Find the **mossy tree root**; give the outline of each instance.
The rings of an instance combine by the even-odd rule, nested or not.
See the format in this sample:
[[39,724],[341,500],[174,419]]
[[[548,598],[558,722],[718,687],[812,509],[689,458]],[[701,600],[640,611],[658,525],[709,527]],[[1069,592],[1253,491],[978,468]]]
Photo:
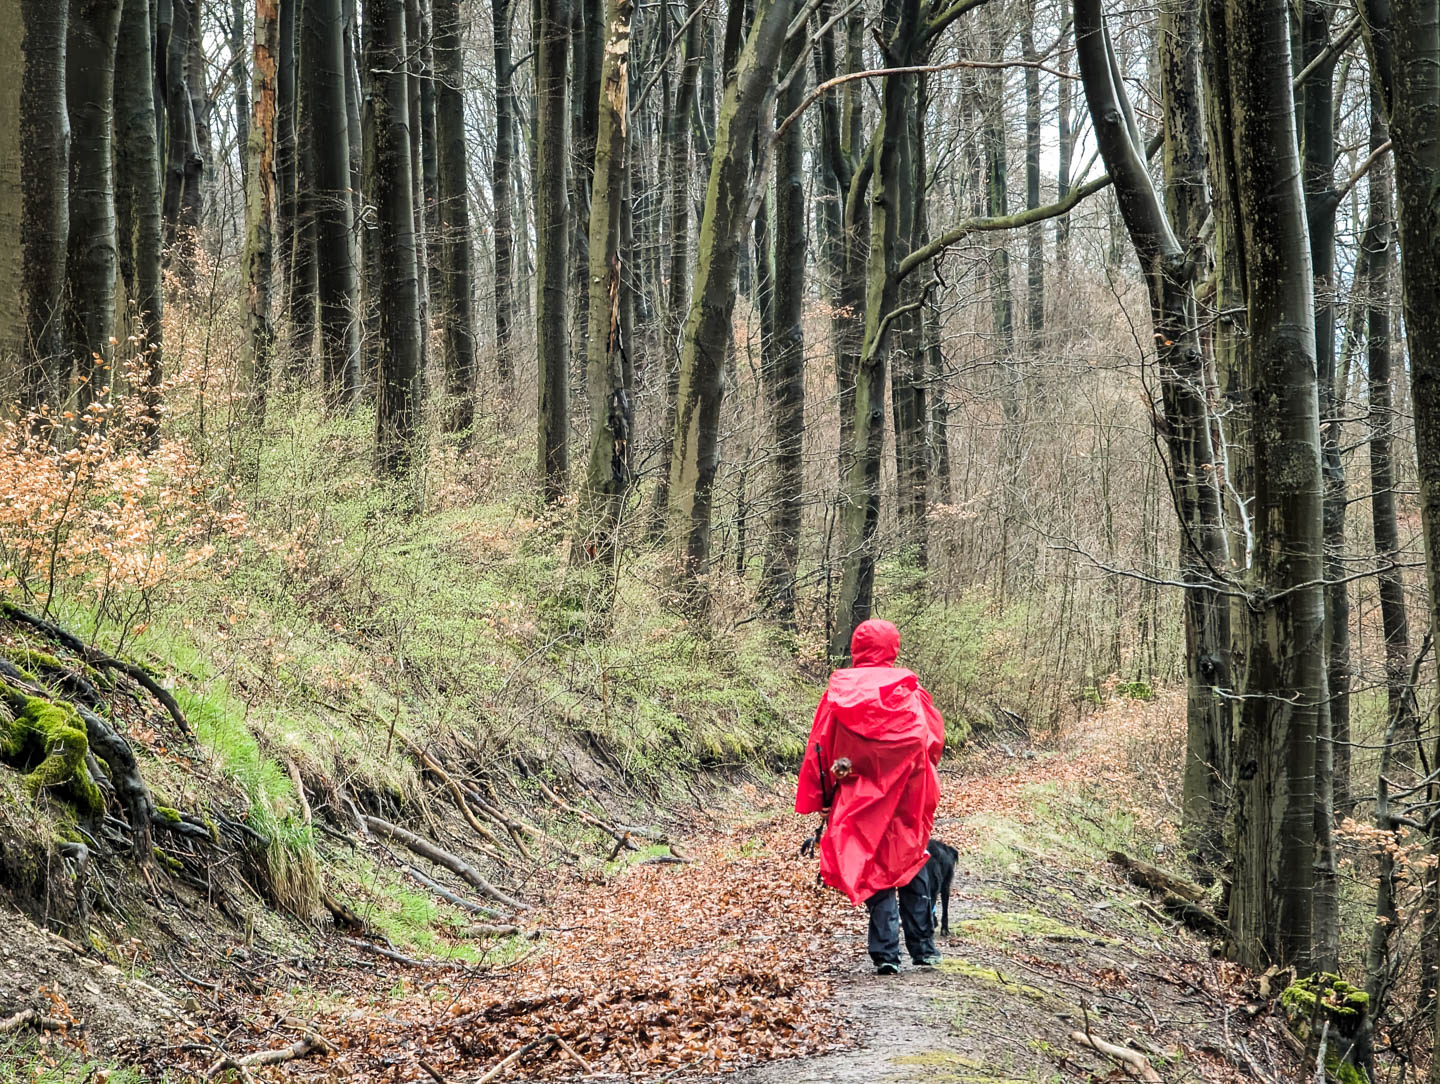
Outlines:
[[[39,761],[24,776],[23,787],[33,798],[50,787],[61,791],[85,819],[92,822],[103,816],[106,802],[87,765],[89,743],[84,725],[71,705],[47,700],[24,686],[0,681],[0,694],[8,709],[9,719],[0,718],[0,756],[13,762],[39,756]],[[0,672],[7,677],[14,668],[6,665]]]
[[88,644],[59,625],[31,614],[8,602],[0,601],[0,614],[15,621],[29,625],[62,645],[88,664],[101,669],[112,669],[124,674],[148,691],[165,709],[185,737],[194,738],[194,733],[173,695],[167,690],[142,666],[107,654]]

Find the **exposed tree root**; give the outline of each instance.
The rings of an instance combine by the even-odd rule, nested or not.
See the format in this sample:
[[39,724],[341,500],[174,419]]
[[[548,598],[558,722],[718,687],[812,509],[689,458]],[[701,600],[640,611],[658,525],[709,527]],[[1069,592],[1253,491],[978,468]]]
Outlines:
[[29,613],[7,602],[0,602],[0,613],[13,620],[27,624],[60,643],[90,665],[123,673],[149,692],[165,709],[182,733],[193,739],[194,734],[175,698],[141,666],[100,651],[60,626]]
[[475,1084],[488,1084],[502,1075],[513,1065],[531,1052],[542,1049],[548,1051],[558,1045],[560,1041],[559,1036],[551,1033],[529,1042],[508,1056],[476,1080]]
[[485,895],[512,910],[525,910],[527,905],[511,897],[493,885],[469,864],[459,857],[410,831],[375,816],[362,814],[366,827],[373,833],[399,842],[412,851],[457,874]]
[[[475,832],[497,848],[500,846],[499,840],[488,828],[479,823],[471,809],[461,788],[447,771],[419,745],[402,733],[396,732],[400,740],[425,769],[433,773],[450,792],[456,804],[466,821]],[[520,849],[527,860],[530,856],[521,842]]]

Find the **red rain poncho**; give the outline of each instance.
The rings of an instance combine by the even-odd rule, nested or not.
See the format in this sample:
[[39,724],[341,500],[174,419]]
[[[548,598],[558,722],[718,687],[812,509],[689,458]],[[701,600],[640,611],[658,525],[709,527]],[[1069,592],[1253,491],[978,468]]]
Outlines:
[[[826,789],[833,803],[820,849],[820,873],[825,883],[839,890],[857,904],[880,891],[906,884],[922,869],[939,795],[938,765],[944,744],[944,722],[912,671],[894,666],[900,643],[899,631],[890,622],[871,620],[858,625],[852,638],[852,667],[834,671],[817,709],[799,779],[795,808],[801,814],[823,811]],[[835,759],[850,759],[853,774],[837,783],[829,771]]]

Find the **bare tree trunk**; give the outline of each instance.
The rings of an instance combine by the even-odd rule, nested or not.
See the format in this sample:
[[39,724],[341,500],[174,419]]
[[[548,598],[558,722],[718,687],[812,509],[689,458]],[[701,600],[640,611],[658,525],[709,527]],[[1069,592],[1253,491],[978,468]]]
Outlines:
[[514,99],[511,25],[513,6],[511,0],[495,0],[493,7],[493,60],[496,101],[495,113],[496,141],[492,167],[492,194],[494,249],[496,345],[496,373],[502,396],[509,392],[514,378],[512,344],[514,320],[514,240],[513,223],[514,187],[512,179],[515,150],[515,103]]
[[281,6],[296,0],[256,0],[254,31],[253,111],[244,153],[247,159],[245,264],[247,288],[246,305],[246,332],[243,363],[248,379],[252,413],[259,421],[264,419],[274,351],[274,330],[271,315],[274,236],[272,224],[275,207],[275,181],[277,78]]
[[195,114],[186,73],[191,51],[190,38],[196,31],[197,0],[171,0],[167,6],[172,22],[159,24],[158,31],[164,62],[163,81],[165,90],[166,140],[166,167],[164,196],[165,244],[183,277],[188,278],[193,263],[187,251],[195,244],[203,218],[203,177],[206,164],[200,154],[195,126]]
[[246,40],[245,0],[232,0],[230,32],[231,72],[234,100],[234,114],[239,152],[240,176],[242,191],[248,184],[249,161],[247,152],[251,117],[250,92],[250,72],[246,57],[252,43]]
[[564,497],[568,483],[569,375],[567,320],[569,221],[566,192],[568,171],[567,146],[566,73],[568,50],[568,12],[566,0],[536,0],[536,63],[535,80],[536,165],[533,176],[537,246],[536,328],[539,377],[538,459],[545,503],[554,504]]
[[[1340,199],[1333,182],[1335,147],[1333,100],[1334,59],[1330,59],[1306,79],[1299,101],[1304,153],[1302,168],[1314,287],[1316,357],[1322,427],[1322,467],[1324,479],[1324,555],[1326,642],[1328,703],[1317,719],[1315,833],[1314,967],[1324,971],[1338,971],[1339,940],[1338,883],[1332,832],[1334,817],[1334,733],[1349,733],[1349,598],[1344,576],[1346,485],[1340,450],[1343,406],[1337,388],[1334,324],[1335,213]],[[1306,67],[1327,53],[1330,36],[1330,9],[1320,0],[1305,0],[1301,14],[1301,65]]]
[[66,0],[17,0],[6,9],[11,29],[0,37],[0,69],[8,74],[0,94],[0,226],[13,244],[0,258],[0,360],[18,359],[19,397],[21,408],[29,413],[47,407],[57,411],[67,396],[71,362],[68,354],[63,319],[66,256],[69,226],[69,125],[66,101],[66,50],[68,7]]
[[312,201],[317,292],[320,315],[323,384],[327,405],[332,410],[348,410],[359,400],[359,368],[358,277],[354,260],[353,207],[350,192],[350,160],[345,90],[342,11],[340,0],[304,0],[302,8],[303,108],[310,132],[308,144],[314,165]]
[[416,239],[410,106],[414,99],[406,67],[407,52],[413,47],[413,37],[407,33],[406,0],[373,0],[373,36],[367,34],[367,46],[372,65],[375,144],[373,185],[377,222],[377,263],[384,280],[378,296],[380,380],[377,403],[376,464],[381,474],[404,478],[413,468],[419,453],[418,434],[423,383],[418,258]]
[[163,235],[160,152],[154,109],[151,30],[149,0],[125,0],[117,40],[115,80],[115,136],[114,157],[119,265],[128,303],[127,322],[136,321],[143,338],[142,392],[146,400],[145,440],[153,445],[159,422],[160,386],[162,377]]
[[728,84],[716,127],[715,146],[697,248],[697,262],[690,309],[682,342],[682,358],[673,451],[670,467],[670,515],[691,576],[704,575],[710,560],[713,489],[719,458],[719,419],[722,397],[724,352],[733,311],[735,276],[746,225],[751,219],[749,184],[751,148],[773,90],[775,72],[793,5],[791,0],[758,0],[754,20],[732,81]]
[[436,97],[436,133],[439,140],[437,190],[439,217],[438,245],[440,250],[438,282],[449,398],[455,404],[449,427],[458,433],[469,429],[474,421],[476,385],[476,332],[473,303],[473,282],[469,208],[468,163],[464,118],[463,30],[459,0],[434,0]]
[[1223,695],[1229,679],[1224,659],[1229,647],[1228,606],[1220,592],[1229,563],[1221,500],[1215,473],[1194,283],[1203,254],[1191,248],[1208,213],[1204,180],[1205,154],[1201,116],[1198,0],[1165,0],[1161,7],[1160,81],[1165,137],[1165,204],[1152,187],[1142,144],[1102,19],[1100,0],[1077,0],[1074,18],[1076,53],[1101,155],[1115,183],[1117,199],[1144,274],[1150,298],[1171,481],[1180,528],[1180,565],[1186,586],[1184,600],[1187,689],[1187,751],[1184,778],[1184,827],[1191,847],[1210,861],[1218,857],[1228,784],[1230,712]]
[[669,188],[669,262],[663,335],[666,381],[666,400],[660,461],[664,468],[657,483],[654,499],[654,517],[656,529],[662,527],[668,514],[669,492],[668,466],[673,452],[673,440],[680,371],[680,343],[689,303],[690,267],[689,253],[690,237],[691,120],[701,68],[701,30],[704,20],[696,16],[686,31],[680,81],[665,120],[665,141]]
[[609,0],[606,11],[609,28],[603,46],[603,64],[589,224],[589,288],[587,351],[587,391],[590,413],[589,462],[580,496],[578,524],[571,551],[572,562],[610,564],[616,558],[620,523],[631,483],[631,439],[633,407],[625,378],[624,353],[628,348],[622,337],[621,316],[622,294],[628,289],[621,265],[620,235],[625,178],[628,167],[628,70],[633,0]]
[[116,48],[121,10],[121,0],[78,0],[70,13],[66,51],[66,92],[71,138],[69,202],[70,233],[66,266],[69,338],[80,381],[78,402],[82,410],[108,393],[114,356],[117,253],[113,159],[114,108],[113,97]]
[[[803,170],[803,125],[791,124],[774,151],[776,216],[774,322],[771,334],[775,365],[767,385],[770,393],[774,450],[770,529],[763,574],[764,589],[782,623],[794,624],[804,479],[803,452],[805,393],[805,348],[803,324],[807,215]],[[805,95],[804,63],[807,40],[798,33],[783,51],[779,70],[786,73],[799,64],[800,70],[776,101],[777,124],[799,106]]]
[[[1022,55],[1029,64],[1024,73],[1026,140],[1026,208],[1032,210],[1040,206],[1041,190],[1041,101],[1038,64],[1040,60],[1034,40],[1035,0],[1027,0],[1025,20],[1021,32]],[[1033,355],[1039,350],[1045,318],[1044,223],[1038,221],[1028,226],[1026,334],[1028,351]]]
[[1313,286],[1296,139],[1285,0],[1207,0],[1214,50],[1227,59],[1224,70],[1206,64],[1214,85],[1211,97],[1229,105],[1223,157],[1233,171],[1216,199],[1231,201],[1232,221],[1245,223],[1243,267],[1247,288],[1248,356],[1253,462],[1267,466],[1255,474],[1254,523],[1255,551],[1243,702],[1236,740],[1234,879],[1229,916],[1240,960],[1249,966],[1293,962],[1305,970],[1312,956],[1314,898],[1316,738],[1326,701],[1323,570],[1323,493],[1320,458],[1319,402],[1315,371]]

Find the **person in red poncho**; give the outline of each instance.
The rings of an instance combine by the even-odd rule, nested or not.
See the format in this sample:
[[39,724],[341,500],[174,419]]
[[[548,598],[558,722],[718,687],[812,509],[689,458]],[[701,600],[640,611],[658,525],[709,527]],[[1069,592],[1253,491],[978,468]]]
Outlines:
[[820,873],[824,883],[843,892],[854,904],[865,903],[870,915],[868,948],[879,973],[898,973],[900,927],[913,962],[928,967],[939,960],[933,938],[932,900],[924,868],[939,792],[938,765],[944,745],[944,722],[912,671],[894,666],[901,642],[897,628],[887,621],[869,620],[858,625],[851,639],[852,667],[834,671],[817,709],[799,778],[795,807],[797,813],[827,812],[829,821],[820,843]]

